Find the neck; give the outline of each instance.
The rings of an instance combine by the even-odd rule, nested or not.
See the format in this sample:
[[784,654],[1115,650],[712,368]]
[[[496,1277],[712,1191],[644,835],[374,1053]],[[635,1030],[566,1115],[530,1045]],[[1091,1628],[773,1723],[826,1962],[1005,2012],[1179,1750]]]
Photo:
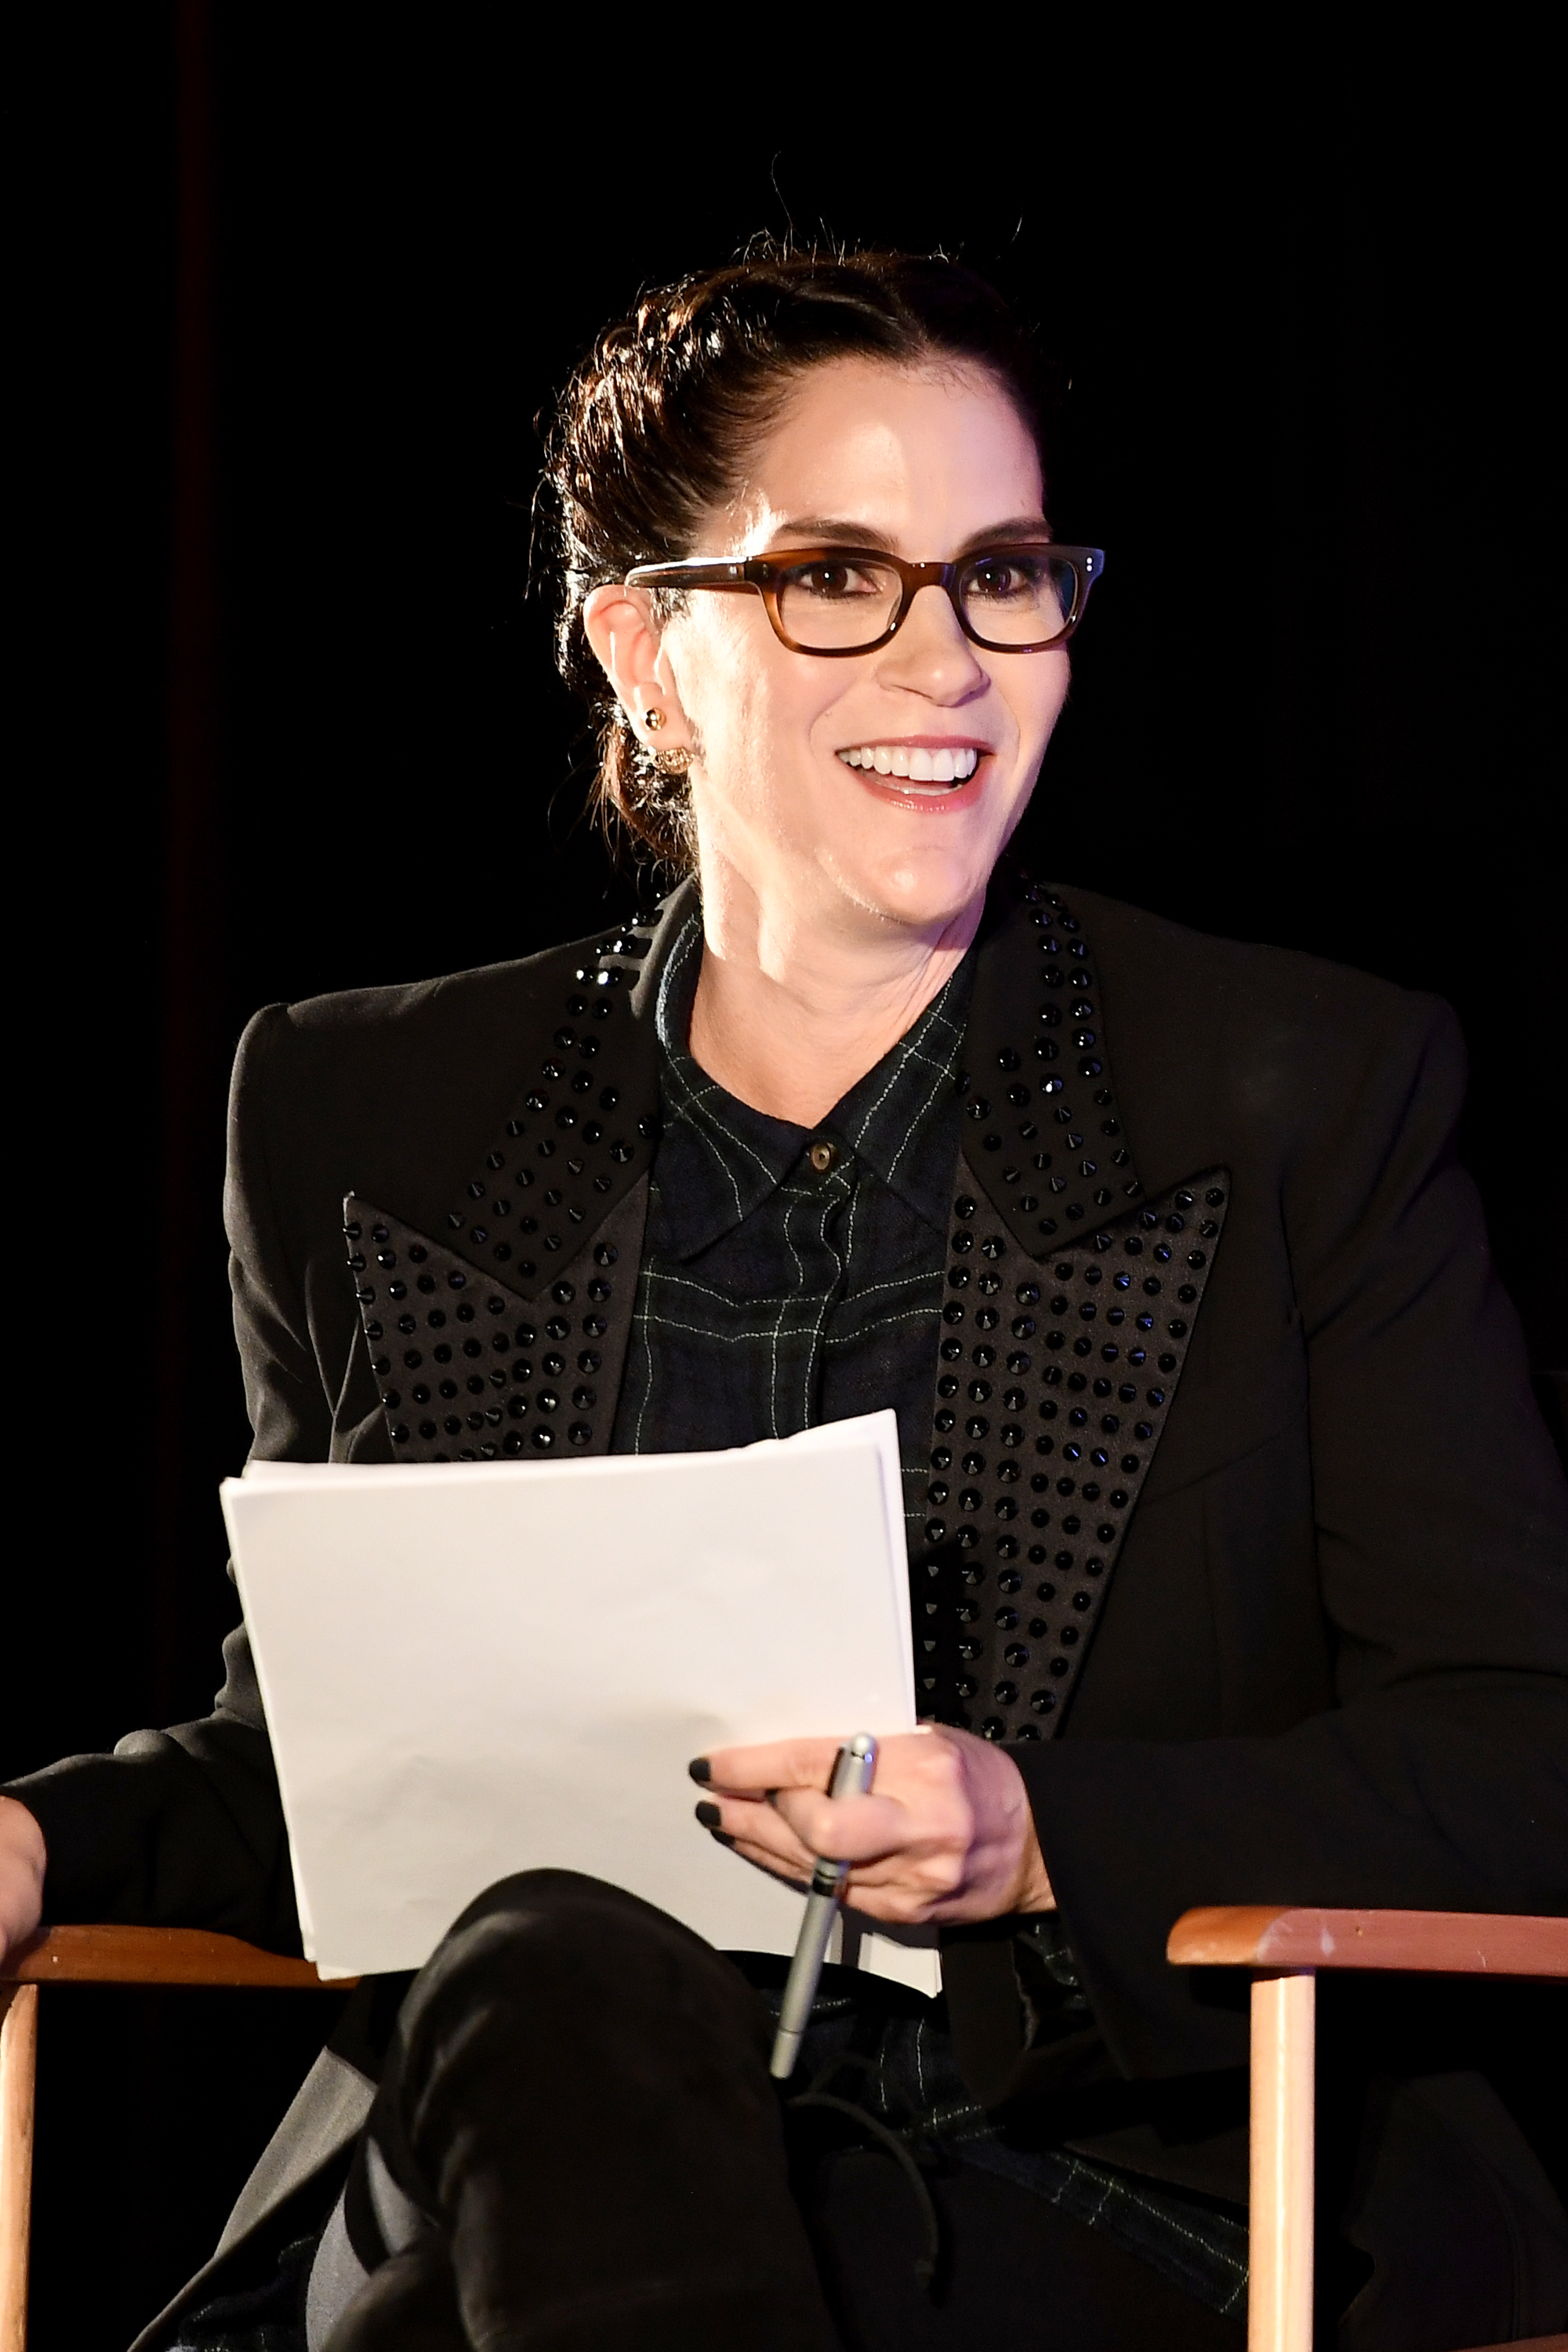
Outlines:
[[731,887],[710,890],[704,872],[704,952],[693,1007],[689,1050],[700,1067],[728,1092],[757,1110],[804,1127],[815,1126],[902,1036],[951,978],[976,934],[984,894],[955,915],[924,928],[849,908],[839,924],[806,923],[795,909],[766,907],[752,893]]

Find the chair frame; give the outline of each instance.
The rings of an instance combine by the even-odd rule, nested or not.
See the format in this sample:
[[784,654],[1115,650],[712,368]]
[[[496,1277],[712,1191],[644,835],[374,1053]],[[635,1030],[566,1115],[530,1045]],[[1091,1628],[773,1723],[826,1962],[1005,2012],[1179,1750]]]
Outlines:
[[[1547,1979],[1568,1979],[1568,1919],[1446,1912],[1323,1909],[1248,1906],[1194,1908],[1179,1918],[1167,1941],[1167,1958],[1173,1965],[1243,1967],[1252,1969],[1250,2042],[1248,2352],[1312,2352],[1316,1979],[1320,1969],[1390,1970]],[[1532,2339],[1533,2352],[1568,2352],[1568,2333]]]
[[120,1926],[61,1926],[43,1931],[13,1952],[0,1971],[0,2352],[26,2352],[39,1987],[48,1984],[220,1987],[342,1991],[357,1979],[322,1979],[312,1963],[272,1953],[216,1931]]
[[[1497,1915],[1254,1906],[1198,1907],[1184,1914],[1170,1934],[1166,1956],[1173,1965],[1244,1967],[1252,1970],[1248,2352],[1311,2352],[1316,1974],[1323,1969],[1415,1971],[1542,1979],[1568,1979],[1568,1919]],[[263,1951],[235,1937],[206,1930],[87,1925],[50,1928],[16,1950],[0,1971],[0,2352],[26,2352],[28,2257],[39,1987],[69,1983],[343,1990],[355,1979],[323,1980],[311,1963]],[[1568,2352],[1568,2333],[1516,2344],[1511,2352]]]

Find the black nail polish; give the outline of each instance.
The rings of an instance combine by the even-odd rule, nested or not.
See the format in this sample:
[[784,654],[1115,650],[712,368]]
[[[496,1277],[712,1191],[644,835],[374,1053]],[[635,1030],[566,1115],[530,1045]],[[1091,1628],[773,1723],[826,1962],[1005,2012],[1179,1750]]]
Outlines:
[[722,1821],[720,1807],[709,1801],[701,1801],[695,1806],[695,1816],[700,1824],[710,1830],[717,1829]]
[[706,1757],[699,1757],[689,1763],[688,1769],[689,1777],[699,1784],[707,1785],[711,1780],[711,1769],[710,1761]]

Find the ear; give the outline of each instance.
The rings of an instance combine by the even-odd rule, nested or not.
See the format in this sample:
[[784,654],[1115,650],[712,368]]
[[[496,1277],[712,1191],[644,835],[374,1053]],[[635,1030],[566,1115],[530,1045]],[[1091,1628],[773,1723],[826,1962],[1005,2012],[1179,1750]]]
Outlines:
[[[672,671],[647,592],[608,583],[590,592],[583,609],[583,625],[591,648],[605,673],[637,736],[649,751],[692,748],[689,726],[676,690]],[[658,713],[664,723],[648,726],[649,713]]]

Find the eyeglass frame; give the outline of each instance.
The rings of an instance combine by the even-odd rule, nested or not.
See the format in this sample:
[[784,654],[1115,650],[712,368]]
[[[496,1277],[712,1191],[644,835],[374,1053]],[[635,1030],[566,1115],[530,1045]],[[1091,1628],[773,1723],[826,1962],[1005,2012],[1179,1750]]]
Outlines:
[[[1064,646],[1080,625],[1092,586],[1104,571],[1104,551],[1047,541],[1005,541],[949,562],[909,562],[883,550],[837,544],[781,551],[745,559],[718,560],[698,557],[637,566],[625,576],[626,588],[746,590],[760,594],[776,638],[788,649],[812,657],[835,658],[857,656],[880,649],[897,634],[921,589],[934,585],[945,592],[963,635],[984,651],[1032,653]],[[819,562],[875,562],[897,572],[902,591],[891,621],[879,635],[861,646],[827,647],[804,646],[785,631],[779,607],[779,575]],[[1062,628],[1050,637],[1026,644],[998,644],[981,635],[963,611],[958,593],[959,578],[973,566],[999,557],[1046,550],[1071,564],[1074,585],[1073,606]]]

